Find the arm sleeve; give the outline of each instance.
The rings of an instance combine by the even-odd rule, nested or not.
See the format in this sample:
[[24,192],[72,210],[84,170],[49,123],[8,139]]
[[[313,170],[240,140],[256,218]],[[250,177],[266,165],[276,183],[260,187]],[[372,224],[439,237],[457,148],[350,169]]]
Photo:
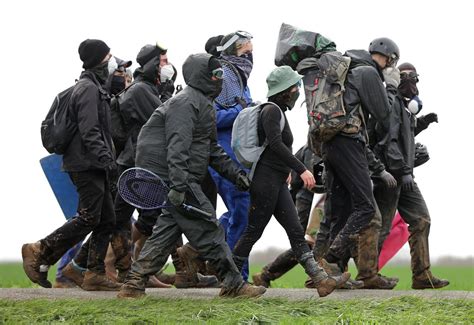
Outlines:
[[183,102],[171,109],[166,113],[165,122],[165,129],[167,148],[167,160],[169,172],[169,176],[171,183],[171,188],[181,192],[187,191],[189,171],[188,162],[190,158],[189,151],[192,143],[194,127],[197,120],[198,109],[187,103]]
[[425,117],[424,115],[419,117],[416,120],[416,126],[414,132],[415,136],[417,135],[424,130],[428,128],[429,124],[429,123],[426,122],[424,118]]
[[222,107],[216,103],[215,105],[216,111],[216,121],[217,129],[224,129],[232,127],[235,119],[242,109],[243,109],[241,105],[239,104],[236,105],[227,109]]
[[292,153],[290,149],[282,142],[282,134],[280,128],[280,118],[285,118],[285,128],[287,127],[287,123],[286,119],[278,107],[271,105],[267,105],[262,109],[261,116],[263,127],[269,147],[288,167],[296,171],[300,176],[306,169],[303,163],[298,160]]
[[241,171],[238,165],[232,160],[218,143],[217,140],[217,130],[215,127],[214,130],[211,134],[210,149],[210,158],[209,165],[222,176],[227,179],[234,183],[236,182],[237,174]]
[[100,162],[104,162],[108,160],[113,160],[113,155],[107,147],[102,134],[102,129],[99,120],[98,106],[100,105],[100,96],[97,88],[92,85],[86,85],[81,93],[78,94],[78,100],[76,101],[76,105],[78,121],[78,129],[82,139],[82,141],[87,151],[95,155]]

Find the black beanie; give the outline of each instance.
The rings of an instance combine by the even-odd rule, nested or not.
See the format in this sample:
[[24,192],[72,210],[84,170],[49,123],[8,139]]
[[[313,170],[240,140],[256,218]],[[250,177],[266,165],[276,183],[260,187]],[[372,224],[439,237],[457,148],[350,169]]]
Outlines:
[[83,69],[89,69],[99,65],[106,56],[110,51],[110,49],[105,42],[101,40],[93,39],[85,39],[79,46],[78,53],[79,51],[80,58],[83,63]]
[[408,70],[412,70],[416,73],[417,72],[415,67],[410,63],[406,62],[407,63],[400,64],[398,67],[399,70],[401,71]]
[[220,35],[216,36],[209,38],[205,45],[205,51],[210,54],[214,56],[219,56],[219,52],[217,50],[217,46],[219,46],[224,36],[225,35]]

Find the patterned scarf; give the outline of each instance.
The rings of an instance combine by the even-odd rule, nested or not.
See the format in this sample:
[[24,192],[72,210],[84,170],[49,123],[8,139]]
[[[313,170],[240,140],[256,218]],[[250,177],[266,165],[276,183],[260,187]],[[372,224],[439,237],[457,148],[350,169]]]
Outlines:
[[244,87],[245,86],[247,85],[247,81],[252,70],[253,66],[253,62],[249,59],[232,55],[227,55],[223,54],[222,53],[221,58],[231,63],[236,67],[237,67],[243,80]]

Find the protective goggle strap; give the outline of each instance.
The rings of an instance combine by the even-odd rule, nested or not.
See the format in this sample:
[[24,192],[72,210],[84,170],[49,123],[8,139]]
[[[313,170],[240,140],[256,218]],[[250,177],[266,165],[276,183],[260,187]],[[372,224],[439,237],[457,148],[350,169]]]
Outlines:
[[230,38],[225,44],[216,48],[217,51],[221,52],[227,49],[228,48],[240,38],[239,35],[236,34]]

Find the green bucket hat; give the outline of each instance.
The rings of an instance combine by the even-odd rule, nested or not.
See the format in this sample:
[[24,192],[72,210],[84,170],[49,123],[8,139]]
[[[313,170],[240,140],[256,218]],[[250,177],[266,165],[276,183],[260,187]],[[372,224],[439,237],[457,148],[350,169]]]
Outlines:
[[266,80],[268,89],[267,97],[270,97],[287,89],[293,86],[299,82],[303,77],[296,72],[289,66],[281,66],[274,69],[268,76]]

